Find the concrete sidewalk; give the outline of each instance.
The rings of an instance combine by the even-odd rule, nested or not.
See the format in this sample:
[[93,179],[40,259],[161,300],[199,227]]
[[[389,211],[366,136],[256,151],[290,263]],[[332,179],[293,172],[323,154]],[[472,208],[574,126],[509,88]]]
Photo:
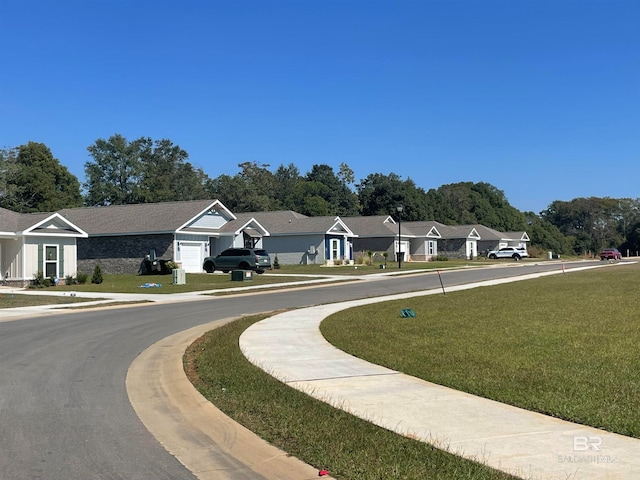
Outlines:
[[[360,360],[337,349],[325,341],[319,330],[319,324],[327,316],[344,309],[371,303],[438,293],[431,291],[374,299],[368,299],[291,311],[257,322],[240,337],[240,347],[250,361],[278,379],[310,395],[387,429],[433,444],[438,447],[527,479],[640,479],[640,440],[560,420],[468,394],[427,382]],[[451,288],[447,290],[461,290],[499,282],[493,281]]]

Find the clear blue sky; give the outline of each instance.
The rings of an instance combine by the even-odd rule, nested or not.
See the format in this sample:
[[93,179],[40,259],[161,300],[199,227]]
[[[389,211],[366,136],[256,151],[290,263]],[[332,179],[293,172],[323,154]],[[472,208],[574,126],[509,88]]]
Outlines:
[[358,181],[373,173],[395,173],[426,189],[463,181],[487,182],[504,191],[509,202],[519,210],[539,212],[555,200],[569,200],[582,196],[640,198],[640,0],[254,0],[197,1],[131,0],[0,0],[0,147],[14,147],[30,141],[45,143],[59,160],[83,182],[88,145],[119,132],[131,141],[140,137],[167,138],[189,152],[189,160],[212,177],[239,172],[238,163],[252,161],[276,167],[294,162],[304,175],[314,164],[350,165]]

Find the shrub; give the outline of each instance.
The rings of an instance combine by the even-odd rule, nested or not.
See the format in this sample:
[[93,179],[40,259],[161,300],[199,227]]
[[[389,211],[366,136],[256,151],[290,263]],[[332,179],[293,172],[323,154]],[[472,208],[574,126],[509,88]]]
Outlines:
[[100,264],[98,262],[95,267],[93,273],[91,281],[92,284],[101,284],[103,281],[103,276]]
[[165,262],[165,265],[167,269],[172,271],[172,270],[180,268],[176,262],[170,260]]
[[81,271],[78,271],[76,276],[76,280],[78,284],[86,284],[86,283],[88,279],[88,274]]
[[446,256],[442,255],[438,255],[434,257],[431,257],[430,261],[447,261],[450,259]]
[[34,278],[31,283],[30,288],[44,288],[50,286],[50,284],[49,279],[44,277],[44,275],[42,271],[38,271],[34,276]]
[[276,253],[273,263],[273,269],[278,270],[280,269],[280,265],[277,254]]

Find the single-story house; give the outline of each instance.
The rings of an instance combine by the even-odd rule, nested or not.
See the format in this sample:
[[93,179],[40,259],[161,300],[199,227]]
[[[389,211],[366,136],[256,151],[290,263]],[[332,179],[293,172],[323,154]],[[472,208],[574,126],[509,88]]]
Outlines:
[[387,254],[389,261],[397,261],[399,253],[405,261],[426,261],[440,254],[453,258],[472,258],[492,249],[508,246],[526,247],[529,238],[525,232],[501,232],[479,225],[448,226],[434,221],[397,223],[390,215],[341,217],[335,216],[309,217],[293,211],[250,212],[235,215],[217,200],[191,201],[62,209],[55,213],[21,214],[0,208],[0,282],[28,283],[38,271],[61,278],[83,272],[90,273],[99,262],[104,273],[137,273],[145,259],[175,261],[188,273],[202,272],[203,259],[231,247],[251,247],[264,248],[282,264],[332,264],[353,263],[357,255],[366,255],[368,251]]
[[228,222],[236,218],[223,204],[216,200],[191,201],[107,206],[62,209],[59,213],[62,217],[81,226],[89,235],[78,242],[78,270],[90,273],[99,262],[104,273],[137,273],[144,258],[171,260],[179,263],[186,272],[201,272],[204,257],[235,245],[236,240],[234,234],[220,231]]
[[488,250],[509,246],[527,247],[527,243],[530,239],[525,232],[500,232],[481,225],[462,225],[450,226],[434,221],[421,221],[397,222],[390,216],[343,217],[344,221],[354,233],[354,250],[361,255],[368,251],[386,253],[390,261],[397,261],[399,251],[404,261],[427,261],[439,255],[451,258],[472,258],[485,254]]
[[239,227],[254,221],[263,227],[270,234],[262,239],[262,247],[268,251],[274,260],[277,254],[279,264],[333,264],[352,263],[354,259],[353,254],[353,246],[354,234],[341,218],[336,216],[329,216],[309,217],[290,210],[286,211],[254,212],[238,214],[236,219],[224,226],[223,232],[237,232]]
[[46,278],[57,278],[63,281],[66,276],[75,276],[77,271],[76,256],[77,246],[76,242],[88,238],[87,233],[73,222],[58,213],[17,213],[0,207],[0,283],[7,285],[26,286],[35,278],[38,272],[42,272]]

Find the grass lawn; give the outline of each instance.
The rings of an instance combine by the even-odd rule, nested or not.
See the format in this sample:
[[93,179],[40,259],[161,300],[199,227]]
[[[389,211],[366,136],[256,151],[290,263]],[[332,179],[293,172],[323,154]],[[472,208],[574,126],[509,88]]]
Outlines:
[[[252,280],[246,281],[231,281],[231,274],[186,274],[186,284],[178,285],[172,284],[172,275],[149,275],[122,274],[118,275],[103,275],[103,284],[91,284],[89,280],[85,285],[77,285],[50,287],[62,291],[132,293],[167,294],[222,289],[249,286],[265,285],[303,280],[309,280],[309,277],[288,277],[254,274]],[[163,285],[156,288],[141,288],[145,283]]]
[[[321,326],[322,333],[333,345],[354,355],[426,380],[510,404],[629,436],[640,437],[640,356],[637,351],[640,340],[640,266],[636,264],[581,272],[439,295],[372,305],[341,312],[326,319]],[[399,314],[402,308],[411,308],[417,313],[415,318],[404,318]]]
[[[546,277],[541,279],[357,308],[336,314],[322,323],[323,333],[332,343],[361,357],[425,379],[490,398],[631,436],[640,437],[640,360],[636,349],[640,341],[639,300],[640,266],[631,265]],[[252,316],[214,330],[192,345],[185,355],[185,369],[197,388],[221,410],[262,437],[317,468],[328,468],[334,477],[354,480],[401,479],[470,479],[511,478],[503,474],[369,424],[288,387],[251,365],[240,353],[237,337],[258,318]],[[406,319],[400,316],[402,308],[412,308],[418,316]]]
[[476,480],[507,479],[512,477],[479,464],[439,450],[425,443],[401,436],[343,412],[285,385],[249,363],[238,348],[238,338],[248,326],[262,317],[248,317],[211,331],[190,347],[184,356],[185,370],[199,391],[226,414],[273,444],[319,469],[328,469],[335,478],[358,480],[403,479],[471,479]]
[[82,298],[67,296],[57,297],[59,296],[37,295],[26,295],[4,292],[0,294],[0,308],[13,308],[30,306],[79,303],[96,300],[100,298]]

